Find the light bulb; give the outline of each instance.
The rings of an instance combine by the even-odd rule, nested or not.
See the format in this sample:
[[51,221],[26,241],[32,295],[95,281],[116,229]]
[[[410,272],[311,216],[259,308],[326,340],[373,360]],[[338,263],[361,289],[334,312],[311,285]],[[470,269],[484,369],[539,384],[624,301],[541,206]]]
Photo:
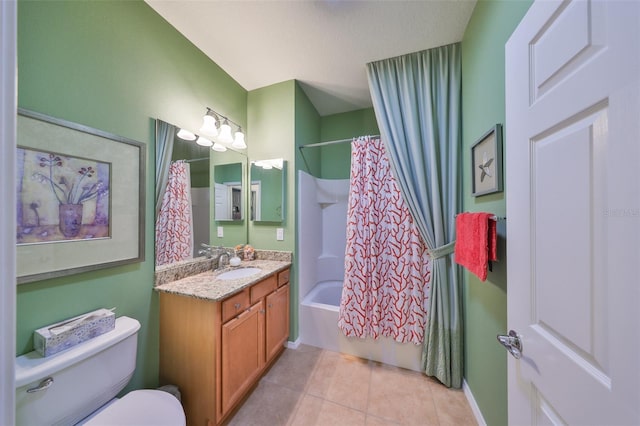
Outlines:
[[224,122],[220,127],[218,138],[218,141],[222,143],[229,144],[233,143],[233,139],[231,135],[231,128],[229,124],[227,119],[226,118]]
[[225,146],[219,143],[214,143],[212,147],[213,150],[216,151],[220,152],[224,152],[228,149]]
[[244,138],[245,137],[241,130],[241,128],[237,128],[239,129],[235,132],[235,137],[233,143],[232,142],[232,147],[238,149],[246,149],[247,147]]
[[180,129],[177,133],[177,136],[183,140],[192,141],[196,139],[196,135],[189,131],[184,129]]
[[213,142],[210,140],[201,136],[197,139],[196,143],[199,145],[203,146],[208,147],[213,145]]
[[215,117],[207,113],[203,118],[203,124],[201,128],[200,127],[200,132],[208,136],[215,137],[218,135],[218,130],[216,126],[216,121]]

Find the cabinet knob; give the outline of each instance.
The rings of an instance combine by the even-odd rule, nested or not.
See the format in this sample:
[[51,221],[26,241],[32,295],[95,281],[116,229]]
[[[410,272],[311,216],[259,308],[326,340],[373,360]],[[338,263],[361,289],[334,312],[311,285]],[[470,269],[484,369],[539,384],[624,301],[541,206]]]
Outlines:
[[268,305],[269,309],[270,308],[274,305],[270,303]]
[[259,312],[259,313],[264,314],[266,311],[263,309],[262,308]]
[[240,309],[241,305],[240,303],[235,303],[234,306],[236,310]]

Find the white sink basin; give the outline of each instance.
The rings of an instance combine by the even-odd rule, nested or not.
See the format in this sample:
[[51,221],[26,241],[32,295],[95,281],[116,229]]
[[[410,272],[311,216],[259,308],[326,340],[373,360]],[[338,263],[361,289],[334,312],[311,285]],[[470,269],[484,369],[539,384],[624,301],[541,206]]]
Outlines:
[[227,280],[238,279],[247,277],[261,272],[261,268],[251,267],[241,268],[227,271],[216,276],[216,279]]

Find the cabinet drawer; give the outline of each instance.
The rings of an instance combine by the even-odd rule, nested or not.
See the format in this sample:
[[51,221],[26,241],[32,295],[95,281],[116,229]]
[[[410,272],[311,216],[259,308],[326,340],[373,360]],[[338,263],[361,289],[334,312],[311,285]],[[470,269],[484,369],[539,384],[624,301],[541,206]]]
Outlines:
[[289,279],[290,269],[287,269],[278,273],[278,287],[279,287],[289,282]]
[[274,291],[277,287],[277,279],[275,275],[273,275],[256,284],[250,288],[251,292],[251,304],[255,303],[262,298],[268,294]]
[[223,323],[231,319],[241,313],[245,310],[249,308],[250,304],[250,300],[248,288],[241,292],[226,299],[222,303],[222,321]]

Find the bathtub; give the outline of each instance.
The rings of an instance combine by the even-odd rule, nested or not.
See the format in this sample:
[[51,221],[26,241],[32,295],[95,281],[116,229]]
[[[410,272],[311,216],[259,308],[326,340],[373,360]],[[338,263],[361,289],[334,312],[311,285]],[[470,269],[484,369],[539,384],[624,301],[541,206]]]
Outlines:
[[323,281],[316,284],[305,298],[303,302],[306,306],[338,312],[341,299],[343,285],[343,281]]
[[311,290],[304,297],[300,305],[299,319],[301,343],[363,358],[417,371],[421,371],[421,358],[422,346],[409,343],[399,343],[389,338],[384,337],[374,340],[369,338],[363,339],[344,336],[337,326],[340,302],[343,285],[342,281],[322,281],[315,284]]

